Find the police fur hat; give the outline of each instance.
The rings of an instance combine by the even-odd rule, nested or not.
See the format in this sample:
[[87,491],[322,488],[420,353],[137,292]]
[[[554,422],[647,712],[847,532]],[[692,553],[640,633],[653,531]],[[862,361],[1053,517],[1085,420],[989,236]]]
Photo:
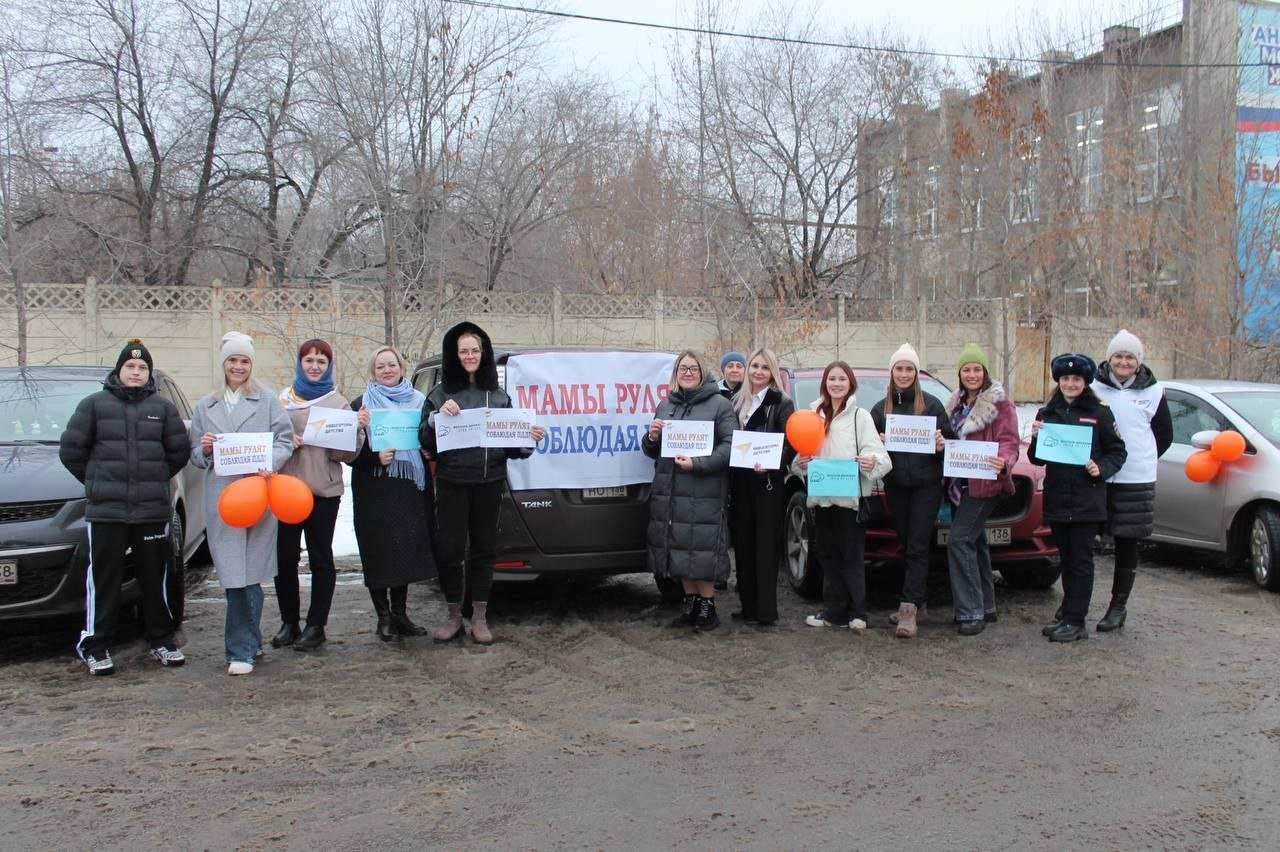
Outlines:
[[1051,363],[1051,373],[1055,382],[1064,376],[1074,375],[1082,377],[1086,383],[1091,383],[1095,376],[1097,368],[1095,363],[1089,356],[1079,353],[1065,353],[1055,357]]

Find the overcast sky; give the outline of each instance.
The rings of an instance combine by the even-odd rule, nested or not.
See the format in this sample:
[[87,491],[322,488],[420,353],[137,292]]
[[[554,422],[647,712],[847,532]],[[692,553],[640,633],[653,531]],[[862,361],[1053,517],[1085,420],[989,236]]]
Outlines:
[[[1181,0],[873,0],[832,0],[796,6],[801,9],[818,6],[818,20],[830,23],[830,40],[836,40],[845,26],[889,25],[910,38],[922,40],[928,48],[950,52],[985,53],[990,44],[1007,44],[1018,32],[1045,31],[1046,27],[1057,36],[1054,46],[1065,46],[1080,54],[1096,48],[1102,28],[1110,24],[1157,18],[1169,24],[1180,17]],[[643,87],[656,68],[661,73],[665,60],[665,52],[675,36],[669,32],[587,21],[565,21],[560,28],[565,60],[570,67],[589,68],[628,86]],[[692,0],[562,0],[559,9],[568,12],[657,23],[688,25],[693,24]],[[753,18],[770,0],[739,0],[733,31],[753,31]],[[537,0],[509,0],[513,5],[538,6]]]

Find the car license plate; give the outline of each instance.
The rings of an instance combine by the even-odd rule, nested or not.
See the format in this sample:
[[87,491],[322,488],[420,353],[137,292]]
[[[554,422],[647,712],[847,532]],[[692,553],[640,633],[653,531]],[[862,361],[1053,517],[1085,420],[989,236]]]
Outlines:
[[583,488],[583,497],[585,500],[608,499],[613,498],[626,497],[627,493],[627,486],[615,486],[611,487]]
[[0,585],[16,585],[18,582],[18,566],[16,562],[0,562]]
[[[985,531],[988,544],[993,546],[1008,545],[1012,542],[1011,533],[1011,527],[986,527]],[[949,528],[939,528],[937,538],[939,545],[947,545],[949,538]]]

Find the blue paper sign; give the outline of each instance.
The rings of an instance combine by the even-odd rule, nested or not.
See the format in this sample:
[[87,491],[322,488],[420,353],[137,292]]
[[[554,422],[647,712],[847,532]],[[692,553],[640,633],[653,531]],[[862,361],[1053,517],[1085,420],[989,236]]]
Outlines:
[[1092,448],[1093,428],[1088,426],[1041,423],[1036,439],[1036,455],[1042,461],[1054,462],[1082,466],[1086,465],[1091,456]]
[[371,409],[368,436],[371,450],[378,452],[385,449],[400,450],[415,450],[420,448],[418,431],[421,420],[421,410]]
[[857,460],[849,459],[815,458],[810,461],[808,467],[807,482],[808,494],[812,497],[860,497],[860,469]]

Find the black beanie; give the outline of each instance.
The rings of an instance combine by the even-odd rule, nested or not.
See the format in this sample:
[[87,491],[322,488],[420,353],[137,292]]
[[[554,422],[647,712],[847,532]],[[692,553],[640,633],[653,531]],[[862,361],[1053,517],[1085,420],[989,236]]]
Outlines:
[[153,362],[151,354],[140,339],[131,337],[121,351],[115,366],[115,373],[118,377],[120,370],[126,361],[132,359],[141,359],[146,363],[149,370],[153,370]]

